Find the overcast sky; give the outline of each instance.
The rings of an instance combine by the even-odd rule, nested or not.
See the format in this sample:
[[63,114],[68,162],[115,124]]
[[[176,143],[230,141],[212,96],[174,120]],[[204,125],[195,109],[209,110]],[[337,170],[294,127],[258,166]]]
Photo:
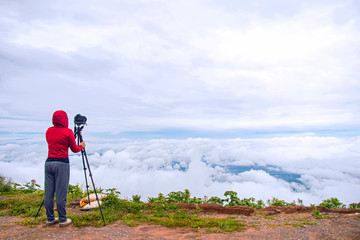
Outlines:
[[287,132],[359,136],[360,118],[360,61],[360,2],[353,0],[323,0],[299,1],[277,0],[250,1],[180,0],[61,1],[27,1],[3,0],[0,4],[0,133],[17,132],[44,132],[51,124],[52,113],[59,109],[67,110],[71,123],[75,114],[80,113],[88,117],[88,132],[119,134],[139,132],[159,133],[168,137],[189,136],[214,132],[214,136],[240,137],[247,131],[251,133],[270,132],[274,135]]

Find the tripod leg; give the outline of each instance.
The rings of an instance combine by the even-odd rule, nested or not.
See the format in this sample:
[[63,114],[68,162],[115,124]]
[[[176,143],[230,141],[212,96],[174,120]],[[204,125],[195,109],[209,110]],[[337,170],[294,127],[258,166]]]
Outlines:
[[[104,224],[104,226],[106,225],[104,217],[97,193],[95,185],[93,180],[92,175],[89,164],[87,156],[85,149],[82,149],[81,154],[82,152],[82,158],[84,170],[86,184],[88,196],[89,205],[90,203],[90,201],[88,185],[86,174],[86,169],[90,170],[89,171],[89,175],[91,179],[95,194],[96,198]],[[78,146],[83,140],[81,133],[81,129],[83,128],[75,128],[75,139],[77,135],[78,137]],[[85,160],[86,160],[87,168],[86,168],[85,164]]]
[[[88,184],[86,172],[87,168],[86,168],[84,156],[86,153],[84,154],[85,149],[82,149],[81,151],[82,157],[83,167],[85,179],[85,182],[87,190],[88,200],[88,201],[90,205],[89,188],[88,189],[89,185]],[[80,142],[81,140],[82,142],[82,137],[80,133],[76,133],[78,132],[76,130],[75,133],[75,138],[77,134],[78,134],[78,138],[77,141],[79,146]]]
[[86,187],[87,189],[88,201],[90,205],[90,199],[89,195],[90,195],[89,191],[89,187],[87,179],[86,171],[87,169],[85,163],[85,158],[86,156],[86,160],[87,162],[87,158],[85,150],[83,150],[85,149],[81,150],[82,155],[83,167],[85,179]]
[[[89,171],[89,175],[92,182],[92,184],[95,194],[96,198],[100,211],[104,224],[104,226],[106,225],[103,213],[102,214],[102,209],[100,204],[98,196],[95,185],[93,179],[89,164],[85,149],[83,150],[87,165],[87,167]],[[90,204],[90,199],[89,202]]]
[[35,220],[38,216],[41,209],[44,204],[44,198],[43,200],[36,215],[35,218]]

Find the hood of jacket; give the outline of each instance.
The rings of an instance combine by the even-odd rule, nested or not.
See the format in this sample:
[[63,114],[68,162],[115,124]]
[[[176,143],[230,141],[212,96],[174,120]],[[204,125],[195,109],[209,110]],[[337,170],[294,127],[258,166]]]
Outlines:
[[68,128],[68,117],[65,111],[60,110],[55,112],[54,112],[52,120],[53,125],[56,127]]

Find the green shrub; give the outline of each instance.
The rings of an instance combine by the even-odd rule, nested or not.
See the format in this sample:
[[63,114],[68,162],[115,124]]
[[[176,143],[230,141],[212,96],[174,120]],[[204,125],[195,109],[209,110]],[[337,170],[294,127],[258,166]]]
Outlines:
[[[103,223],[101,215],[99,211],[89,211],[91,212],[87,212],[80,215],[78,214],[69,213],[67,214],[70,219],[72,220],[72,224],[77,227],[95,226],[98,227],[103,226]],[[113,217],[112,216],[108,211],[106,214],[104,213],[105,222],[108,224],[113,222],[115,221],[111,221],[109,217]]]
[[148,200],[149,203],[170,204],[168,203],[186,203],[199,204],[203,202],[204,201],[200,198],[195,197],[191,198],[190,190],[186,189],[183,191],[171,192],[165,196],[161,193],[159,193],[158,197],[149,197]]
[[190,193],[188,189],[185,189],[184,192],[180,191],[176,192],[170,192],[166,197],[166,202],[181,203],[190,203]]
[[237,192],[233,191],[226,191],[224,194],[225,197],[230,196],[225,200],[228,202],[228,206],[239,206],[241,202],[240,203],[240,199],[237,196]]
[[268,200],[268,206],[273,206],[282,207],[289,206],[293,206],[297,205],[294,203],[296,202],[288,203],[287,202],[283,200],[279,200],[278,198],[273,197],[273,199],[272,200]]
[[[170,227],[176,227],[207,228],[208,231],[217,232],[230,232],[244,229],[246,225],[234,219],[216,219],[202,218],[198,216],[198,211],[179,210],[177,203],[192,203],[197,204],[205,202],[223,205],[226,201],[228,206],[245,206],[260,209],[266,206],[262,200],[256,201],[254,197],[249,198],[239,199],[235,191],[227,191],[223,194],[228,198],[222,199],[215,197],[211,197],[208,201],[206,197],[202,198],[191,197],[190,191],[186,189],[183,191],[171,192],[165,196],[164,194],[160,193],[154,198],[149,197],[148,202],[153,204],[149,207],[141,201],[141,195],[133,195],[132,200],[122,199],[119,197],[120,193],[114,188],[106,190],[107,197],[102,200],[102,209],[106,224],[109,224],[121,219],[127,224],[131,226],[136,226],[144,222],[159,224]],[[26,219],[18,223],[29,226],[34,226],[46,221],[44,214],[44,208],[40,213],[39,218],[33,219],[37,212],[44,197],[44,191],[38,189],[41,187],[33,180],[22,186],[5,179],[4,177],[0,176],[0,185],[1,193],[10,193],[0,199],[0,216],[11,215],[15,215],[26,217]],[[98,208],[85,213],[69,213],[69,216],[73,221],[74,226],[103,226],[102,218]],[[347,206],[342,203],[336,198],[332,198],[323,201],[318,207],[331,208],[343,208]],[[72,199],[85,196],[84,193],[78,185],[69,185],[68,199]],[[267,201],[269,206],[288,206],[295,205],[295,202],[290,203],[274,198]],[[311,205],[314,209],[313,215],[316,218],[330,218],[321,214],[315,205]],[[303,226],[311,223],[300,220],[292,224],[295,226]],[[348,207],[359,209],[360,203],[353,203]],[[298,203],[302,205],[302,201],[298,199]],[[96,192],[103,192],[101,188]]]
[[317,219],[322,219],[326,218],[324,219],[328,219],[331,217],[327,216],[326,216],[320,213],[320,212],[315,205],[311,205],[311,206],[314,210],[312,215]]
[[132,197],[132,201],[135,203],[140,203],[141,201],[140,202],[141,196],[139,195],[133,195]]
[[21,193],[1,201],[0,202],[0,208],[1,210],[5,210],[6,214],[15,216],[30,217],[35,217],[38,210],[42,201],[42,199],[41,195],[35,194],[27,194]]
[[261,200],[256,201],[255,198],[251,197],[253,198],[245,198],[241,200],[240,199],[240,204],[238,205],[243,206],[245,206],[253,208],[260,209],[264,208],[265,206],[264,202]]
[[360,202],[358,203],[351,203],[349,206],[350,208],[355,209],[360,209]]
[[130,213],[136,213],[143,209],[145,209],[147,206],[143,203],[139,201],[138,202],[125,200],[126,199],[120,199],[115,191],[112,191],[106,195],[108,196],[102,200],[102,205],[105,210],[107,209],[119,211],[122,211]]
[[200,204],[204,201],[200,198],[195,197],[191,198],[190,198],[188,202],[188,203],[195,204]]
[[160,193],[159,192],[158,197],[154,198],[156,197],[149,197],[148,200],[149,203],[157,203],[162,204],[166,203],[166,199],[164,195],[165,194]]
[[4,177],[0,175],[0,192],[3,193],[9,193],[15,190],[17,189],[15,188],[13,183],[9,180],[8,180]]
[[189,216],[186,210],[181,210],[183,211],[175,211],[173,215],[174,218],[177,219],[184,219],[189,217]]
[[208,203],[212,203],[220,205],[223,205],[225,201],[228,201],[225,199],[226,200],[222,199],[221,199],[218,197],[212,197],[206,202]]
[[332,198],[325,200],[318,206],[320,207],[328,209],[342,208],[346,208],[346,205],[342,203],[336,198]]
[[69,184],[68,191],[68,200],[71,200],[77,198],[82,198],[84,197],[84,193],[81,188],[77,185],[73,185]]

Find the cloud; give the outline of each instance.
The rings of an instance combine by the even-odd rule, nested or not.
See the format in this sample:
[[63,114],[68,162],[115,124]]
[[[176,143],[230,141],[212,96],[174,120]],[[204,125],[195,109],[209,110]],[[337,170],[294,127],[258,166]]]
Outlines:
[[[359,138],[291,137],[293,138],[241,139],[217,140],[213,139],[194,139],[178,140],[174,139],[162,140],[119,140],[114,143],[106,143],[98,142],[94,139],[87,141],[88,159],[96,186],[104,189],[111,188],[116,188],[121,192],[123,197],[130,197],[136,194],[140,194],[145,202],[148,197],[154,197],[160,192],[166,194],[172,191],[182,191],[188,188],[194,197],[214,196],[223,197],[225,191],[232,190],[238,192],[239,197],[244,198],[254,197],[258,199],[266,200],[275,197],[291,202],[299,198],[303,200],[305,204],[315,204],[332,197],[336,197],[347,204],[359,201],[359,167],[358,159],[360,153],[356,147],[359,143]],[[6,144],[0,146],[0,158],[1,174],[12,178],[15,182],[23,183],[36,179],[43,187],[43,167],[46,156],[46,145],[34,142],[24,141],[24,144]],[[84,188],[84,175],[82,159],[80,155],[76,154],[70,156],[71,168],[71,184],[81,184]],[[281,173],[300,177],[295,182],[293,178],[282,178],[273,173]],[[229,171],[231,166],[243,166],[234,171]]]
[[[81,113],[91,118],[94,132],[116,133],[142,131],[160,131],[166,129],[221,131],[252,129],[263,131],[282,129],[311,132],[326,129],[337,130],[357,128],[359,115],[358,98],[359,83],[357,77],[359,34],[357,7],[350,1],[329,3],[321,1],[296,3],[281,1],[263,1],[259,4],[234,1],[224,3],[195,1],[105,1],[100,5],[95,1],[79,2],[72,6],[61,1],[52,2],[38,1],[33,4],[10,2],[2,3],[2,14],[0,18],[1,38],[1,54],[0,111],[4,118],[18,119],[10,123],[4,119],[4,131],[30,131],[24,125],[33,126],[39,133],[43,123],[34,122],[47,120],[56,109],[66,109],[71,116]],[[29,119],[28,125],[20,120]]]

